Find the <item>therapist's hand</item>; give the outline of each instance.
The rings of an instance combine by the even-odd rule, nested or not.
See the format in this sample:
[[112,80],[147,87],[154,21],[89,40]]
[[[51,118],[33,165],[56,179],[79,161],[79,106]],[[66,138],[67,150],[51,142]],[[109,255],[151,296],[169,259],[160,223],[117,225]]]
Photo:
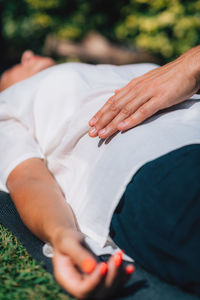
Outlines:
[[[73,230],[66,233],[64,232],[58,234],[53,243],[54,252],[53,259],[54,275],[59,284],[73,296],[79,299],[107,299],[119,289],[122,289],[124,285],[130,277],[131,272],[127,272],[127,267],[125,268],[121,265],[116,267],[116,257],[112,256],[107,263],[97,262],[94,255],[84,247],[82,234]],[[129,271],[134,269],[133,265],[129,265]],[[119,258],[117,258],[117,262],[119,263]],[[87,268],[89,272],[85,272]]]
[[172,106],[185,100],[194,94],[197,93],[200,87],[200,46],[197,46],[184,54],[177,59],[161,67],[155,69],[139,77],[133,79],[124,87],[119,90],[115,91],[115,93],[94,116],[88,123],[92,127],[89,132],[90,137],[94,137],[107,138],[119,130],[122,131],[129,129],[139,124],[160,110]]

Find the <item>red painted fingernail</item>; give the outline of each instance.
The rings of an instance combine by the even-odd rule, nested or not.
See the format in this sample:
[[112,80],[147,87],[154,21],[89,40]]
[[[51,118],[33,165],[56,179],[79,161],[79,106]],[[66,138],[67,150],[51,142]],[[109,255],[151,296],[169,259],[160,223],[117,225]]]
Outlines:
[[132,274],[135,270],[135,269],[134,265],[127,265],[125,269],[127,274]]
[[114,254],[114,262],[117,267],[119,267],[121,265],[122,261],[122,253],[120,252],[116,252],[118,253]]
[[87,273],[89,273],[93,272],[96,267],[96,262],[95,260],[90,258],[87,258],[83,260],[82,265],[82,270]]
[[101,275],[105,275],[107,273],[108,269],[108,264],[104,262],[102,262],[100,266],[100,271]]

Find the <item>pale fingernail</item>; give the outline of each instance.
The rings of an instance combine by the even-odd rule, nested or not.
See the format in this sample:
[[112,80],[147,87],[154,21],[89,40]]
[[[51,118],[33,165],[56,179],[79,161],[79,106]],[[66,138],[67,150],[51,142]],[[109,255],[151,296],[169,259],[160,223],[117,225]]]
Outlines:
[[96,132],[96,128],[94,127],[92,127],[89,131],[90,134],[94,134]]
[[106,133],[106,129],[103,129],[99,131],[99,135],[100,133],[101,135]]
[[105,275],[106,274],[108,270],[108,266],[107,263],[103,262],[102,262],[100,267],[100,271],[101,275]]
[[118,124],[118,126],[123,128],[124,127],[127,125],[125,121],[121,122]]
[[97,119],[96,117],[93,117],[89,122],[90,125],[92,126],[96,123]]

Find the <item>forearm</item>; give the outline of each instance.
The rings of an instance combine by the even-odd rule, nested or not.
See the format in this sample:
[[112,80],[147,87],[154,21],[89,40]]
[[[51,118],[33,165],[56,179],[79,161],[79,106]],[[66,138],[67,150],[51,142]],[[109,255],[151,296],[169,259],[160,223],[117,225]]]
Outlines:
[[12,198],[23,222],[34,234],[42,240],[52,242],[57,233],[71,229],[76,229],[76,224],[74,216],[70,207],[67,203],[59,187],[56,182],[48,173],[43,174],[41,169],[41,175],[21,176],[22,178],[16,175],[17,179],[8,181],[8,186]]
[[14,193],[11,193],[11,195],[22,220],[27,227],[39,238],[44,241],[51,241],[54,237],[58,231],[62,230],[73,229],[77,228],[76,227],[71,209],[60,192],[54,187],[44,182],[40,182],[36,180],[31,180],[27,179],[27,181],[17,188]]

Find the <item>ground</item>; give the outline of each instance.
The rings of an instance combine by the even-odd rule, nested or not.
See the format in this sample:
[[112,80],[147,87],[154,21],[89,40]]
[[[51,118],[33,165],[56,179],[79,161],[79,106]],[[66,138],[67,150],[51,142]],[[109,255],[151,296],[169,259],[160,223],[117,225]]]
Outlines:
[[0,300],[41,300],[45,299],[52,300],[72,300],[72,298],[67,297],[62,291],[59,286],[55,281],[52,275],[45,271],[28,253],[25,249],[15,237],[4,227],[0,224]]

